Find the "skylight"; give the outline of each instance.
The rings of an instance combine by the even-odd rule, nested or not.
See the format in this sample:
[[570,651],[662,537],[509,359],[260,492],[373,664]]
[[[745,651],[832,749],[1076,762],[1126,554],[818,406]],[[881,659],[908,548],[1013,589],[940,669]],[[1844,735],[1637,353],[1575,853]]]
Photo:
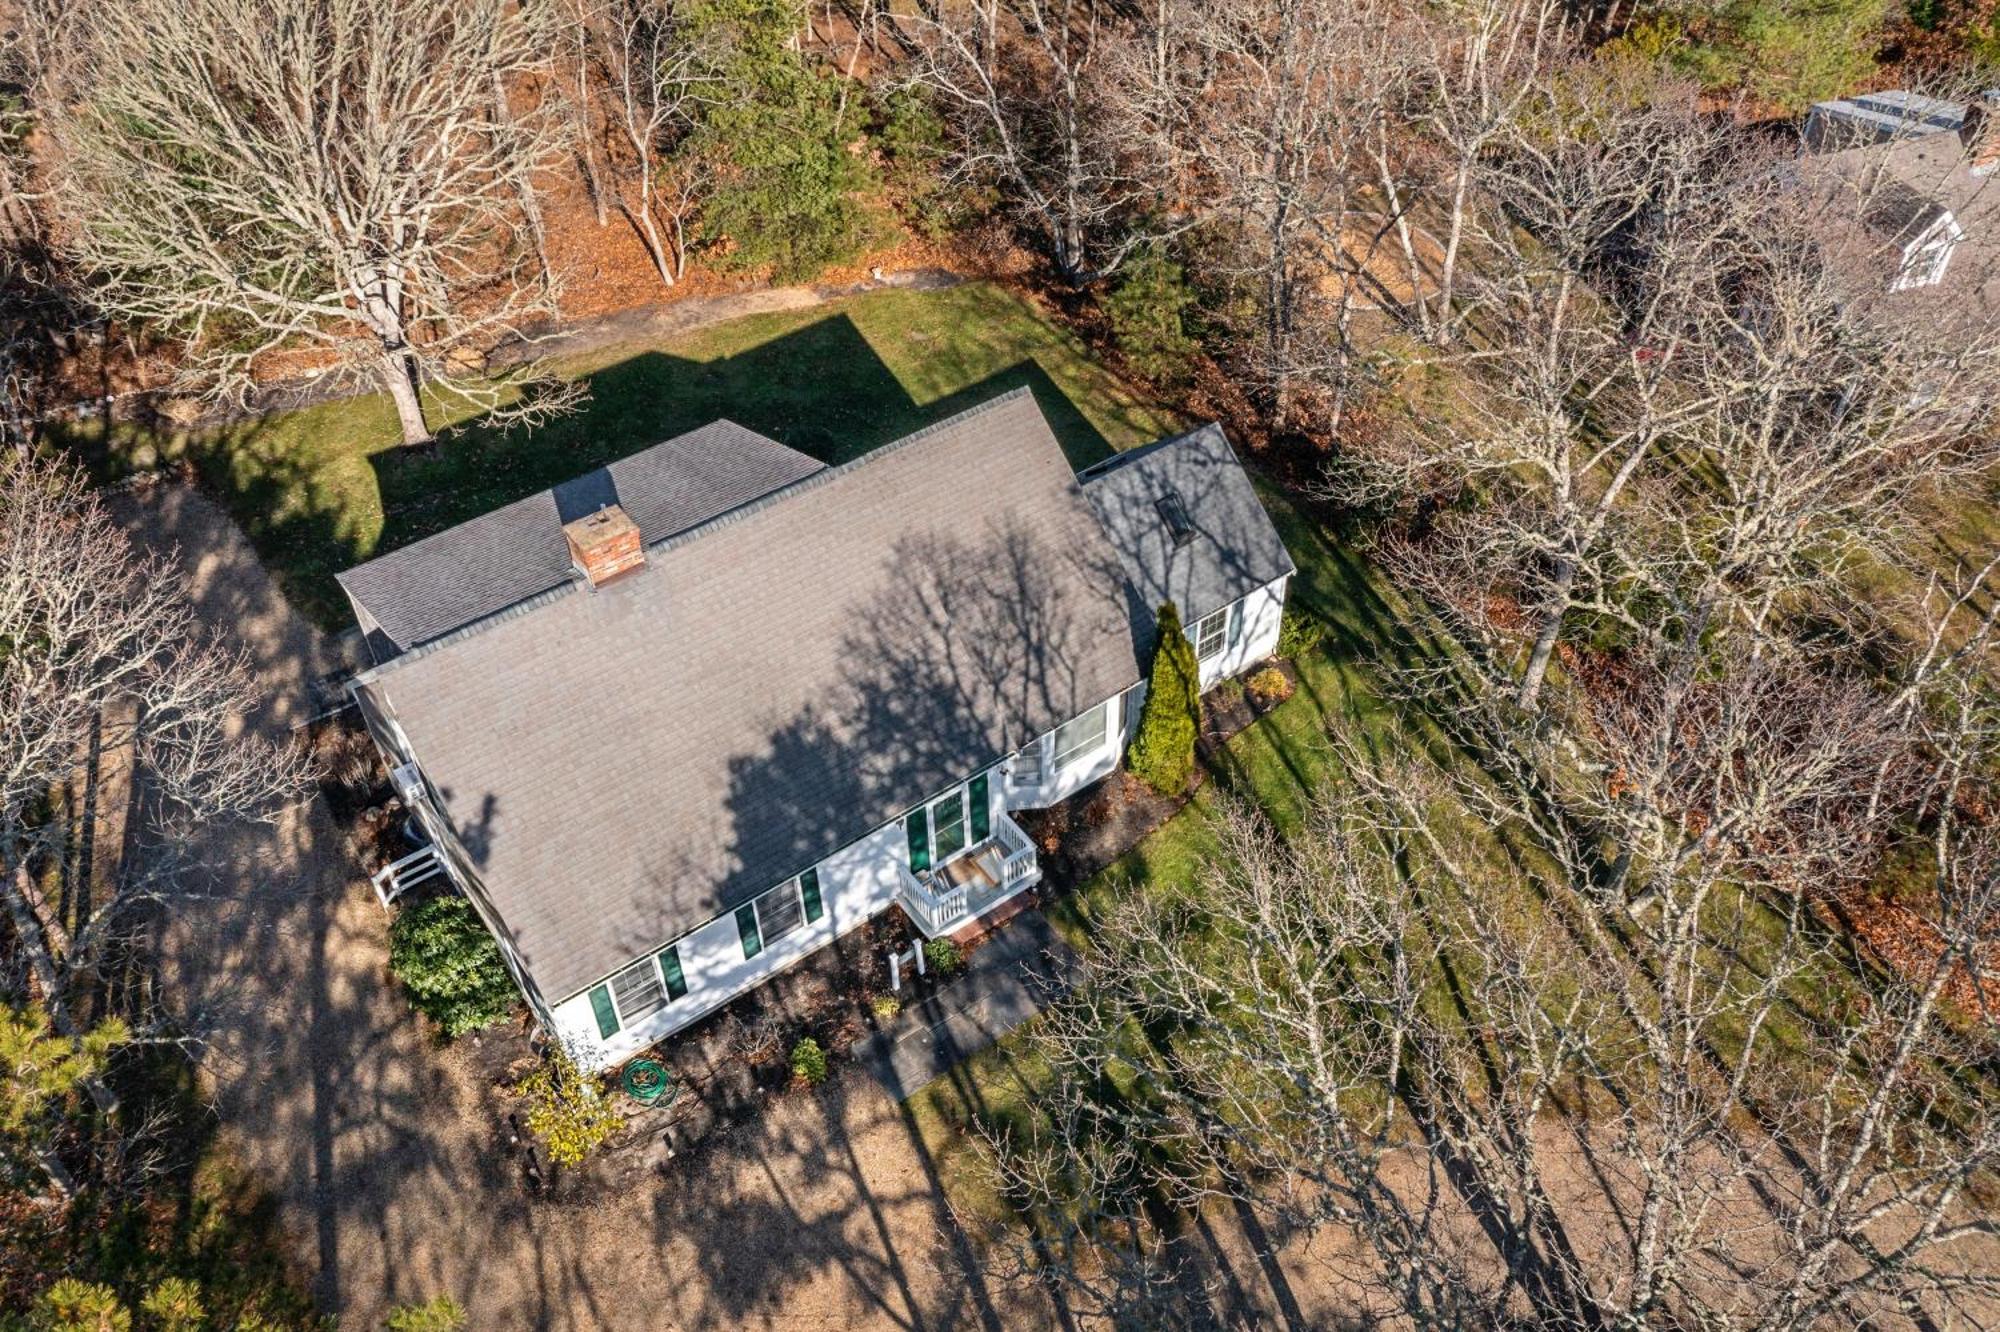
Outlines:
[[1168,530],[1175,548],[1183,547],[1193,540],[1196,534],[1196,529],[1178,492],[1169,488],[1166,494],[1157,500],[1155,506]]

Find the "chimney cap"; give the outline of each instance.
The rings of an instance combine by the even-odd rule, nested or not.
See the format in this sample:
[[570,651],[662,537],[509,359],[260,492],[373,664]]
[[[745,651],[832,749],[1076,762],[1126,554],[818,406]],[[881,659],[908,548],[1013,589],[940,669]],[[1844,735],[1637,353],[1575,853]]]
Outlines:
[[634,520],[617,503],[607,503],[594,512],[565,524],[562,529],[574,564],[594,588],[620,575],[642,566],[645,559],[640,529]]

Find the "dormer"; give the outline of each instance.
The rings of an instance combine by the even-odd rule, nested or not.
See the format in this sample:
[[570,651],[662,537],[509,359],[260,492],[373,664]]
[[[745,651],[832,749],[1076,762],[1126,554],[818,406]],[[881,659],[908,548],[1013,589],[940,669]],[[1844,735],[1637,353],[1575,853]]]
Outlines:
[[1900,265],[1890,289],[1897,291],[1936,285],[1943,280],[1955,248],[1965,239],[1966,233],[1949,210],[1932,204],[1935,213],[1902,248]]

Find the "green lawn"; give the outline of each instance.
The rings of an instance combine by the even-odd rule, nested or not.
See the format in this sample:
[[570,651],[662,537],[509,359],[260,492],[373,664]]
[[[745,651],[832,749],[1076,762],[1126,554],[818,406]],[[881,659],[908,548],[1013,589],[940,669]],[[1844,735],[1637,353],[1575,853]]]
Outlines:
[[[1299,569],[1290,587],[1287,605],[1320,621],[1327,633],[1319,648],[1296,659],[1300,686],[1296,694],[1231,740],[1214,776],[1182,810],[1123,857],[1049,906],[1050,922],[1074,947],[1087,948],[1095,919],[1125,894],[1167,891],[1193,883],[1214,852],[1213,816],[1218,798],[1253,800],[1282,827],[1296,822],[1313,793],[1335,774],[1337,760],[1327,737],[1330,725],[1366,743],[1388,735],[1392,722],[1410,725],[1375,688],[1382,660],[1405,660],[1423,649],[1409,638],[1403,609],[1369,564],[1333,532],[1270,484],[1259,489]],[[978,1142],[964,1131],[975,1121],[1018,1124],[1028,1120],[1038,1072],[1026,1034],[1017,1032],[952,1071],[908,1102],[908,1112],[958,1204],[995,1216],[1003,1214],[998,1200],[983,1195],[978,1173],[969,1168]]]
[[164,440],[124,426],[81,428],[64,438],[107,475],[117,475],[147,455],[192,457],[212,490],[224,497],[296,604],[328,628],[343,627],[350,616],[332,576],[338,571],[688,429],[725,416],[830,463],[849,459],[1011,387],[1030,386],[1075,466],[1176,430],[1177,418],[1147,403],[1091,359],[1085,346],[1021,299],[991,284],[974,283],[940,291],[885,291],[808,309],[745,317],[653,345],[627,346],[558,364],[561,373],[588,382],[592,397],[584,410],[535,431],[489,429],[468,421],[424,457],[401,453],[392,408],[382,395],[341,401],[210,433]]

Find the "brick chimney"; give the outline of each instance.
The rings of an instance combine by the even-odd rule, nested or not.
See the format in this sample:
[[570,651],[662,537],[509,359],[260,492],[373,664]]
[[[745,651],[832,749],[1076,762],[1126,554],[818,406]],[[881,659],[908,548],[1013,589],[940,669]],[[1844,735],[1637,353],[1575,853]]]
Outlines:
[[615,578],[644,565],[645,557],[640,529],[619,505],[612,503],[604,506],[594,513],[566,524],[562,528],[575,567],[585,575],[594,589]]
[[2000,164],[2000,102],[1990,93],[1973,100],[1967,107],[1959,133],[1968,166],[1976,174],[1985,175]]

